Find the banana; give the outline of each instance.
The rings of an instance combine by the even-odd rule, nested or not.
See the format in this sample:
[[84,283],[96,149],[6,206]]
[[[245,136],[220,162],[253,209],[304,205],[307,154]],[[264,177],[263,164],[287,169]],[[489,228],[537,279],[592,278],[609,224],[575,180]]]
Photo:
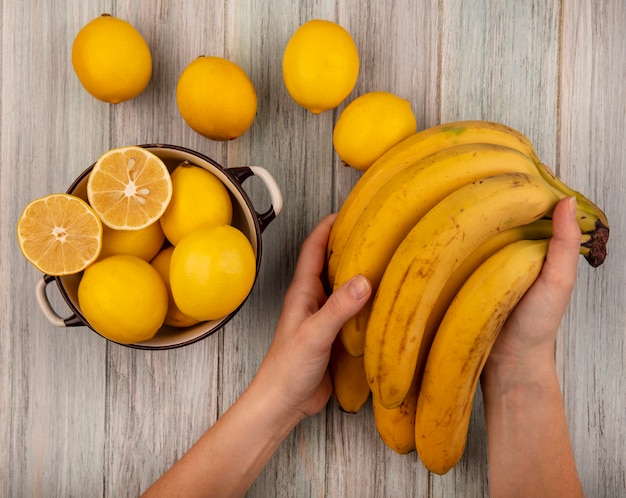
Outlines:
[[415,433],[415,420],[421,376],[415,376],[409,390],[401,404],[393,408],[385,408],[376,397],[372,397],[372,405],[375,424],[379,435],[384,444],[398,454],[407,454],[416,450]]
[[421,460],[430,471],[439,474],[444,474],[457,464],[464,451],[472,406],[479,377],[488,355],[504,322],[519,300],[536,279],[542,267],[548,247],[548,240],[529,241],[523,240],[507,246],[485,261],[470,277],[455,296],[438,329],[428,356],[417,403],[415,426],[416,447]]
[[[535,164],[527,155],[509,147],[490,144],[472,143],[447,148],[431,155],[398,173],[378,191],[366,206],[346,241],[334,280],[335,290],[357,274],[363,274],[369,279],[375,291],[388,263],[396,249],[407,234],[420,218],[445,197],[462,186],[487,176],[510,172],[521,172],[538,175]],[[362,310],[345,324],[340,333],[341,341],[352,356],[361,356],[364,352],[364,336],[371,305],[371,300]]]
[[552,172],[544,163],[538,161],[537,166],[539,174],[543,177],[546,182],[566,196],[572,196],[576,198],[577,204],[577,217],[579,226],[583,234],[588,236],[584,244],[586,250],[583,254],[588,263],[593,267],[598,267],[603,263],[607,255],[607,244],[610,230],[607,218],[603,210],[581,193],[569,187],[557,177]]
[[400,171],[429,155],[452,146],[473,143],[487,143],[505,146],[515,149],[526,155],[535,162],[539,162],[538,156],[530,141],[520,132],[502,124],[479,120],[469,120],[445,123],[425,129],[410,136],[389,150],[364,172],[344,201],[338,213],[330,234],[327,249],[328,273],[328,281],[332,289],[336,271],[349,233],[373,195],[391,178]]
[[369,398],[370,390],[365,376],[364,363],[363,357],[354,357],[348,354],[340,340],[336,338],[332,346],[329,367],[333,385],[333,391],[338,404],[343,411],[351,413],[357,413]]
[[418,394],[429,348],[437,328],[454,297],[466,281],[483,262],[501,249],[518,241],[546,239],[552,236],[552,222],[548,219],[541,219],[529,224],[502,231],[482,244],[466,258],[447,281],[428,319],[420,349],[417,364],[409,391],[399,406],[394,408],[385,408],[376,397],[372,398],[373,413],[378,433],[385,444],[395,452],[401,454],[406,454],[416,449],[415,434],[415,422]]
[[[431,345],[442,319],[455,296],[466,281],[483,262],[501,249],[509,245],[522,240],[530,240],[549,239],[552,234],[552,220],[542,218],[531,223],[508,229],[498,233],[484,242],[464,259],[445,283],[428,316],[421,341],[414,375],[421,381],[427,358]],[[581,245],[581,254],[583,249]]]
[[429,314],[447,281],[466,256],[495,234],[503,230],[530,223],[550,213],[562,195],[558,195],[540,176],[517,173],[508,173],[485,178],[460,188],[445,198],[422,217],[401,243],[388,264],[375,296],[366,331],[364,357],[366,376],[372,392],[386,408],[392,408],[400,404],[408,391],[415,372],[421,341]]

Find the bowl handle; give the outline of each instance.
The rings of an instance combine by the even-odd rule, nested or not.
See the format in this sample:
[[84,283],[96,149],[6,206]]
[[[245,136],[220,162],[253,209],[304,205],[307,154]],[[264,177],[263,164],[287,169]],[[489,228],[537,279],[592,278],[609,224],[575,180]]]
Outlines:
[[270,208],[266,212],[262,213],[255,212],[259,221],[262,233],[272,220],[282,211],[283,205],[283,198],[279,186],[273,177],[265,168],[258,166],[249,166],[247,167],[237,167],[229,168],[225,170],[241,184],[248,178],[253,175],[257,177],[263,182],[269,193],[271,202]]
[[68,327],[84,325],[80,318],[75,314],[67,318],[63,318],[53,309],[46,292],[47,285],[56,279],[55,277],[45,274],[36,286],[36,297],[39,305],[42,311],[51,324],[58,327]]

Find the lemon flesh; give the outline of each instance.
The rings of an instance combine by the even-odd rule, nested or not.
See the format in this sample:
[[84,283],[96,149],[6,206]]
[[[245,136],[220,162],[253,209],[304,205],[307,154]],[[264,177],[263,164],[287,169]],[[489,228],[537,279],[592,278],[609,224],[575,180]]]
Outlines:
[[79,273],[96,260],[101,251],[103,228],[101,221],[90,206],[80,198],[67,194],[51,194],[32,201],[26,206],[19,219],[16,230],[20,249],[25,258],[39,270],[49,275],[67,275]]
[[158,220],[169,204],[172,194],[172,184],[169,171],[163,161],[156,155],[144,148],[136,146],[113,148],[99,157],[89,175],[87,185],[87,194],[89,202],[104,224],[113,229],[136,230],[144,228]]

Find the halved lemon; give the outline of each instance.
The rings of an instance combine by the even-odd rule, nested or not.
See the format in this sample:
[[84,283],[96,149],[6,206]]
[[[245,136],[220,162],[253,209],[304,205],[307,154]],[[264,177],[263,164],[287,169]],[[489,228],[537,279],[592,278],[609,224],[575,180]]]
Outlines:
[[33,201],[26,206],[18,221],[17,232],[19,246],[26,259],[42,272],[56,276],[78,273],[95,261],[101,251],[102,237],[102,224],[93,209],[84,200],[69,194],[51,194]]
[[169,204],[172,194],[172,186],[170,174],[164,162],[157,156],[145,148],[133,146],[110,149],[98,158],[89,176],[87,184],[87,194],[89,202],[104,224],[111,228],[121,230],[129,230],[145,228],[159,219]]

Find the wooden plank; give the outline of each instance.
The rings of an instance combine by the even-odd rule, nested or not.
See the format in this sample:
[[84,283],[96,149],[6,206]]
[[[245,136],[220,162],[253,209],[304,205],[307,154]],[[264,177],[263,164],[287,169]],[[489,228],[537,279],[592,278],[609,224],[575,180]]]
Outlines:
[[[226,56],[245,67],[259,93],[257,117],[249,132],[228,144],[227,159],[229,166],[260,165],[273,175],[282,190],[284,209],[263,234],[263,261],[257,284],[236,325],[224,337],[224,350],[222,368],[222,407],[227,408],[253,377],[272,339],[286,289],[290,282],[302,242],[322,217],[331,212],[333,191],[333,159],[332,143],[319,137],[331,137],[333,112],[313,115],[295,103],[286,90],[282,75],[282,56],[287,41],[300,24],[312,18],[334,19],[335,2],[304,3],[282,3],[242,1],[228,4],[227,14],[229,30],[226,42]],[[249,491],[248,496],[325,496],[325,470],[324,453],[326,444],[325,415],[321,413],[298,426],[282,445]],[[253,179],[244,185],[260,212],[270,207],[267,192],[260,182]]]
[[[107,438],[105,442],[105,496],[138,495],[172,465],[216,419],[221,400],[218,373],[222,357],[221,331],[202,341],[179,349],[163,351],[141,351],[111,344],[107,349]],[[109,147],[147,143],[165,143],[184,146],[208,155],[219,162],[222,158],[223,145],[204,138],[187,126],[177,108],[175,93],[179,75],[190,62],[200,55],[221,55],[224,49],[224,26],[225,14],[223,2],[206,2],[195,0],[179,4],[152,2],[139,5],[132,2],[117,2],[116,15],[131,22],[143,35],[151,49],[153,61],[153,72],[150,84],[140,96],[112,108],[112,137]]]
[[[369,2],[345,1],[339,7],[338,22],[352,34],[359,50],[361,66],[358,81],[354,91],[337,110],[337,116],[351,100],[369,91],[388,91],[408,100],[416,116],[419,130],[436,123],[439,112],[437,71],[439,38],[437,34],[440,21],[438,3],[433,1],[407,1],[393,2]],[[327,453],[327,497],[354,496],[428,496],[429,488],[428,472],[419,461],[415,452],[408,455],[398,455],[383,444],[376,430],[370,401],[357,415],[342,413],[334,402],[330,405],[329,438]],[[338,209],[361,173],[343,166],[335,154],[335,209]]]
[[559,173],[566,182],[592,199],[605,210],[611,227],[608,258],[602,267],[593,269],[584,262],[579,263],[578,280],[563,328],[562,347],[564,354],[564,393],[569,424],[577,463],[587,496],[623,496],[626,492],[626,437],[621,429],[626,422],[626,400],[623,370],[626,363],[626,296],[624,260],[626,256],[626,220],[623,197],[626,176],[623,165],[626,160],[626,147],[623,136],[626,102],[623,89],[623,78],[626,73],[626,41],[623,36],[623,27],[626,22],[626,7],[624,3],[604,0],[600,2],[577,1],[563,3],[563,21]]
[[443,15],[441,65],[441,121],[461,119],[484,119],[502,122],[523,132],[530,138],[543,161],[550,165],[554,162],[557,123],[559,15],[559,3],[555,1],[507,2],[494,1],[476,2],[461,0],[445,0],[443,4]]
[[[502,121],[528,134],[542,157],[565,181],[605,207],[612,228],[609,259],[596,270],[581,261],[577,286],[557,343],[557,359],[577,461],[588,496],[626,495],[623,366],[626,361],[625,271],[626,223],[622,199],[626,150],[622,134],[626,105],[622,84],[626,70],[626,6],[616,0],[557,2],[434,0],[361,3],[351,0],[276,5],[271,2],[133,2],[107,0],[90,7],[74,0],[53,4],[39,0],[4,2],[1,17],[0,225],[8,229],[0,233],[0,448],[0,496],[135,496],[163,472],[227,409],[252,379],[270,343],[302,241],[323,215],[337,209],[360,174],[342,166],[332,148],[332,127],[341,109],[357,95],[376,88],[392,91],[411,100],[420,128],[455,119],[480,118]],[[12,230],[23,207],[34,197],[65,189],[79,173],[109,147],[147,142],[169,142],[201,151],[228,167],[255,164],[265,167],[276,179],[285,197],[285,209],[263,234],[263,263],[253,293],[238,316],[219,333],[197,344],[173,351],[145,352],[107,343],[87,329],[58,330],[42,315],[33,292],[40,276],[19,253]],[[332,401],[322,413],[303,422],[286,440],[249,492],[248,496],[424,496],[488,496],[484,418],[481,396],[477,395],[465,457],[447,476],[429,475],[415,455],[396,455],[382,444],[374,428],[370,402],[358,415],[343,414]],[[336,20],[353,34],[361,54],[361,72],[356,89],[339,109],[315,117],[292,102],[282,83],[281,58],[288,37],[303,22],[315,17]],[[97,101],[82,89],[71,68],[69,49],[76,33],[86,22],[106,11],[129,20],[144,34],[154,53],[154,74],[148,90],[132,101],[113,106]],[[224,55],[247,70],[260,96],[256,121],[247,134],[225,145],[200,137],[183,122],[175,103],[175,83],[186,64],[200,54]],[[260,212],[268,208],[269,198],[263,184],[253,177],[243,185]],[[50,299],[62,315],[68,310],[54,286],[48,288]]]
[[[409,100],[416,117],[418,130],[437,124],[440,112],[439,103],[438,59],[439,47],[439,3],[431,0],[390,2],[373,2],[365,3],[349,0],[339,5],[339,21],[353,36],[358,48],[361,63],[359,77],[354,92],[337,108],[336,117],[356,97],[370,91],[388,91]],[[339,208],[352,187],[362,174],[350,168],[344,168],[337,159],[335,186],[335,211]]]
[[[473,2],[462,0],[447,0],[442,3],[441,79],[441,122],[463,119],[483,119],[501,122],[520,130],[530,138],[544,162],[553,165],[556,151],[559,18],[559,3],[539,1],[526,2],[504,1]],[[486,435],[481,391],[476,394],[468,435],[467,447],[460,463],[443,477],[433,477],[431,496],[453,496],[462,492],[463,496],[483,496],[487,494],[487,468]]]
[[[0,427],[0,496],[96,496],[102,494],[103,445],[104,441],[105,352],[104,341],[86,329],[58,329],[45,318],[35,300],[35,286],[42,277],[19,253],[14,233],[18,217],[28,202],[45,194],[64,191],[79,173],[90,164],[92,148],[101,148],[108,140],[108,113],[91,104],[93,99],[81,87],[71,68],[69,52],[74,35],[90,16],[79,2],[67,2],[66,9],[60,9],[47,2],[4,3],[2,14],[2,108],[0,186],[0,224],[5,228],[0,235],[0,281],[2,297],[0,301]],[[49,299],[60,315],[71,316],[70,310],[61,298],[55,284],[48,286]]]

